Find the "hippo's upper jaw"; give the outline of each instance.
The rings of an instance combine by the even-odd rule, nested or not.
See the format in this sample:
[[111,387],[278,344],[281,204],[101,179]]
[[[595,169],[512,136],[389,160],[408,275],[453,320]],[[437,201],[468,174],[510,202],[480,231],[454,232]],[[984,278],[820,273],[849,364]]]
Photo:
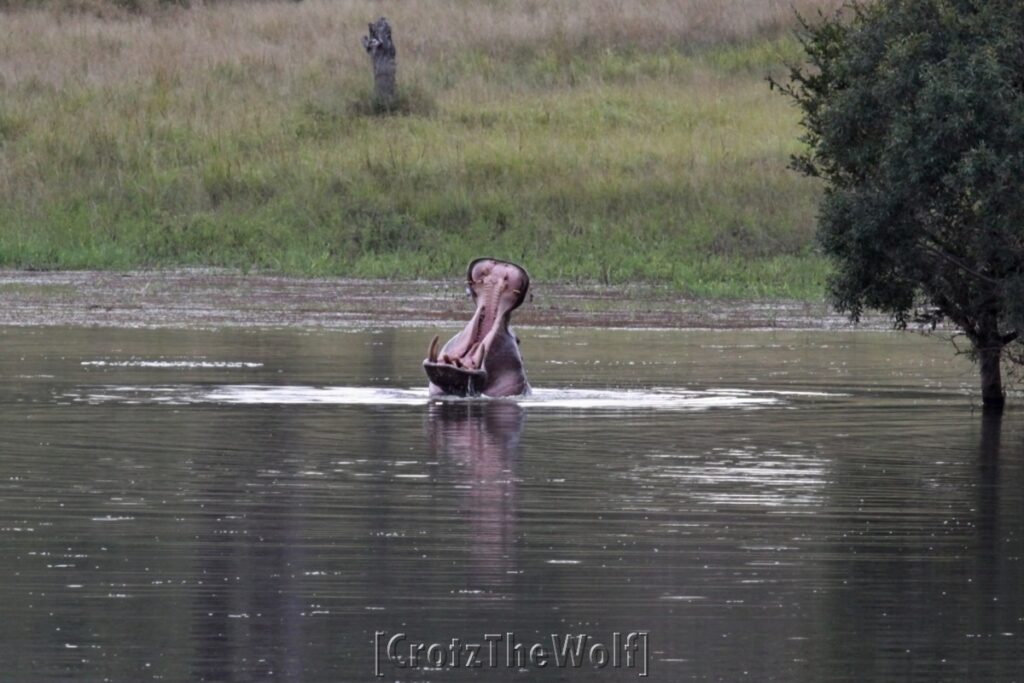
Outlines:
[[508,326],[511,312],[524,302],[529,286],[529,277],[525,269],[515,264],[483,257],[470,263],[467,273],[467,287],[476,305],[474,315],[464,329],[437,351],[438,337],[433,338],[423,364],[429,379],[431,395],[484,396],[498,397],[526,394],[529,390],[518,342]]

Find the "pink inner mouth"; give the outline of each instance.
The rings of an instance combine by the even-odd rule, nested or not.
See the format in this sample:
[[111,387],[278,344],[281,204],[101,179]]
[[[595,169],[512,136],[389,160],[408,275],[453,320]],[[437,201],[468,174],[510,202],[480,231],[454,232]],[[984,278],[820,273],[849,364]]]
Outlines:
[[482,370],[484,361],[496,335],[504,328],[506,315],[519,306],[525,297],[529,282],[528,277],[523,269],[513,264],[483,258],[473,263],[467,278],[467,285],[474,297],[477,307],[473,317],[453,345],[438,356],[436,336],[429,347],[427,361],[431,363],[450,365],[456,368],[471,371]]

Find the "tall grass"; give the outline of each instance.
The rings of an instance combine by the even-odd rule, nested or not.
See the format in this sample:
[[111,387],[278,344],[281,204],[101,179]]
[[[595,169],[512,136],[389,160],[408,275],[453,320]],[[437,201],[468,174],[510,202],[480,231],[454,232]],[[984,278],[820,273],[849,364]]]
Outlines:
[[[695,294],[731,296],[819,296],[824,265],[811,251],[816,186],[784,169],[796,143],[795,111],[763,85],[765,74],[798,57],[789,2],[742,0],[652,0],[645,3],[405,0],[384,9],[396,32],[403,115],[372,116],[369,63],[358,40],[383,5],[355,0],[197,4],[189,8],[152,4],[146,12],[93,0],[74,5],[17,7],[0,16],[8,30],[0,33],[0,265],[57,268],[190,264],[267,268],[296,273],[399,277],[451,274],[481,252],[521,260],[538,277],[620,282],[635,279],[663,280]],[[805,11],[836,6],[832,0],[797,3]]]

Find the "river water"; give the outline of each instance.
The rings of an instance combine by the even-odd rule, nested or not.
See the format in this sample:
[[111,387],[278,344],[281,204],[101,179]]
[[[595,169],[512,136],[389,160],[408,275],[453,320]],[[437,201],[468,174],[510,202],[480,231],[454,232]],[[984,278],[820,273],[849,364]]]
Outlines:
[[[371,329],[346,331],[89,329],[0,327],[0,606],[0,679],[15,681],[373,681],[506,680],[634,680],[647,666],[648,680],[854,681],[1021,680],[1024,655],[1024,424],[1015,410],[995,422],[971,407],[975,370],[943,341],[906,333],[519,329],[535,395],[523,401],[430,401],[420,365],[433,329]],[[582,666],[507,660],[509,642],[546,647],[565,635],[587,636]],[[454,664],[464,644],[482,644],[483,669]],[[638,655],[627,663],[625,640],[633,632]],[[487,668],[488,643],[495,643],[496,668]]]

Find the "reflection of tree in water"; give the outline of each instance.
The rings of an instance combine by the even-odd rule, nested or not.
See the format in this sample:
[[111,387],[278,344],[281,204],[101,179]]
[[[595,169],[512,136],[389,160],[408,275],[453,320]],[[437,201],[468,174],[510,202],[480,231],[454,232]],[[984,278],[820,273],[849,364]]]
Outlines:
[[465,483],[463,503],[471,539],[468,545],[473,567],[474,579],[489,587],[505,587],[508,583],[508,573],[514,566],[512,555],[515,540],[516,498],[515,463],[525,419],[525,412],[515,403],[504,401],[455,401],[434,403],[429,407],[427,431],[432,449],[446,459],[446,463],[462,471],[452,479]]
[[[318,496],[338,485],[338,478],[325,477],[311,482],[303,470],[321,470],[330,459],[374,455],[374,461],[387,462],[392,455],[395,412],[367,409],[339,410],[298,406],[206,412],[213,417],[205,443],[227,446],[198,455],[196,465],[203,475],[197,493],[204,507],[197,513],[195,576],[202,581],[191,605],[194,658],[190,665],[193,681],[297,680],[313,678],[362,650],[349,643],[380,624],[372,620],[362,629],[358,619],[333,617],[351,607],[336,595],[350,590],[338,573],[358,582],[364,554],[344,550],[346,540],[355,534],[369,556],[375,556],[374,544],[386,540],[369,534],[376,528],[390,529],[390,517],[401,518],[401,506],[389,504],[396,496],[385,477],[373,477],[352,489],[341,486],[346,502],[367,511],[371,529],[363,529],[349,519],[336,519],[326,508],[334,498]],[[376,383],[394,375],[394,330],[385,329],[378,335],[337,339],[329,335],[282,339],[273,349],[289,377],[322,378],[325,367],[346,363],[346,371]],[[313,570],[331,570],[335,576],[310,578]],[[390,570],[386,562],[373,576],[387,575]],[[325,366],[308,363],[307,359],[326,359]],[[323,615],[313,615],[323,605]]]
[[287,492],[301,493],[292,487],[277,488],[272,496],[259,485],[261,471],[279,469],[295,442],[286,415],[257,415],[258,424],[236,425],[257,436],[262,448],[217,461],[224,453],[210,453],[211,462],[204,463],[207,482],[199,493],[204,506],[197,516],[196,557],[196,580],[202,582],[194,594],[191,633],[196,652],[190,668],[193,680],[222,682],[270,677],[298,681],[303,670],[302,593],[295,584],[295,575],[302,562],[302,516],[297,509],[302,503]]
[[999,464],[1002,436],[1002,415],[990,411],[983,414],[981,420],[981,433],[978,460],[979,476],[976,488],[977,495],[979,556],[991,558],[995,556],[998,537]]
[[[1012,605],[1019,606],[1022,594],[1019,583],[1014,589],[1002,574],[1001,558],[1015,554],[1019,557],[1019,544],[1016,552],[1010,547],[1003,547],[1000,529],[1007,525],[1001,524],[1000,496],[1000,457],[1019,457],[1019,454],[1002,453],[1003,414],[987,410],[981,417],[981,434],[977,461],[978,475],[974,488],[976,495],[976,544],[972,565],[969,569],[972,599],[968,609],[976,630],[990,640],[1003,638],[1005,632],[1016,632],[1021,624],[1013,625],[1012,620],[1000,616]],[[979,680],[1005,680],[1006,671],[1000,671],[1000,662],[987,662],[977,669],[985,673]],[[1018,597],[1008,601],[1007,590]],[[974,655],[990,660],[983,652],[978,652]],[[1014,531],[1011,523],[1008,539],[1012,539]],[[1018,645],[1017,652],[1024,652]]]
[[849,661],[871,664],[862,674],[862,680],[940,680],[1016,680],[1020,671],[1020,609],[1024,601],[1024,535],[1019,532],[1024,500],[1020,449],[1007,448],[1006,427],[999,415],[983,415],[978,429],[964,429],[967,442],[944,444],[942,448],[886,461],[886,469],[871,477],[839,475],[836,480],[845,482],[845,500],[859,500],[861,506],[847,511],[849,518],[838,523],[849,531],[834,539],[828,552],[836,577],[824,603],[823,631],[830,640],[827,662]]

